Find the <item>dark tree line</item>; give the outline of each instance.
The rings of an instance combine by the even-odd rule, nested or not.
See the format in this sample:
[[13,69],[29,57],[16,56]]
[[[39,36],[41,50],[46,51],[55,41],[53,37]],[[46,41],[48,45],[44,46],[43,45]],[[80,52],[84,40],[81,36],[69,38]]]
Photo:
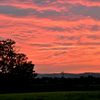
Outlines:
[[27,62],[28,58],[25,54],[21,53],[18,53],[16,50],[15,43],[16,42],[10,39],[6,39],[8,40],[0,40],[0,82],[1,86],[5,85],[4,87],[6,88],[6,83],[9,83],[10,86],[7,87],[12,87],[14,83],[15,84],[16,84],[14,88],[17,87],[24,86],[25,84],[29,84],[36,76],[37,75],[34,70],[34,64],[32,64],[32,61],[28,61]]
[[34,83],[33,84],[33,91],[40,91],[38,92],[45,91],[85,91],[89,90],[88,91],[92,90],[93,91],[100,90],[100,77],[96,77],[90,76],[86,77],[82,76],[79,78],[63,78],[65,77],[59,78],[55,77],[55,78],[50,77],[48,78],[49,77],[36,78]]

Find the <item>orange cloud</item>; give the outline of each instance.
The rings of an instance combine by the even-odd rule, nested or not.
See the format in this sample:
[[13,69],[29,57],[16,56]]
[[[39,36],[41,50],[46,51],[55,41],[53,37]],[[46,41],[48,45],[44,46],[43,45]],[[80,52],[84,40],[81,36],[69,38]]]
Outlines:
[[[2,9],[2,11],[0,11],[0,39],[5,39],[10,38],[16,41],[16,45],[19,51],[25,53],[29,58],[29,60],[32,60],[36,65],[36,71],[40,73],[53,72],[59,72],[61,71],[79,73],[77,72],[93,71],[95,72],[100,71],[98,66],[100,66],[100,62],[99,64],[100,58],[100,23],[99,14],[97,11],[98,15],[94,16],[93,13],[91,15],[91,8],[95,11],[99,9],[100,2],[95,1],[91,0],[84,1],[82,0],[72,1],[74,0],[54,0],[54,3],[49,0],[45,1],[47,2],[39,1],[33,1],[33,2],[25,0],[24,2],[21,2],[21,0],[17,1],[9,1],[3,0],[5,1],[0,1],[0,6]],[[80,12],[76,10],[80,8]],[[8,9],[5,8],[7,7]]]

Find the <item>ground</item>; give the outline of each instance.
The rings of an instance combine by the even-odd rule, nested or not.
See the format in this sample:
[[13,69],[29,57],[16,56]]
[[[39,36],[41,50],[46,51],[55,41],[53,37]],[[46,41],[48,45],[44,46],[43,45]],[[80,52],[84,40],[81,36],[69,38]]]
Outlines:
[[0,100],[100,100],[100,91],[61,91],[63,92],[59,91],[61,92],[44,92],[30,93],[19,93],[5,94],[0,94]]

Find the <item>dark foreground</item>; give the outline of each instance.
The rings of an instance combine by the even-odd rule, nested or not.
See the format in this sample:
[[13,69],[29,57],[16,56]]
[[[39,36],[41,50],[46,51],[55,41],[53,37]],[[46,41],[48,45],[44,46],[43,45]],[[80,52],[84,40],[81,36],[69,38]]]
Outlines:
[[100,91],[69,91],[67,92],[44,92],[30,93],[21,93],[7,94],[0,94],[0,100],[100,100]]
[[17,81],[15,80],[16,78],[12,80],[8,81],[6,81],[7,77],[6,79],[5,77],[5,81],[1,81],[0,86],[1,86],[0,88],[0,92],[1,94],[12,93],[26,93],[30,92],[28,93],[33,92],[47,92],[62,91],[100,91],[100,78],[95,78],[91,76],[87,77],[73,78],[69,79],[71,78],[66,79],[68,78],[46,78],[46,77],[39,79],[40,78],[34,79],[32,80],[28,82],[29,81],[23,81],[21,78],[19,81],[19,77]]

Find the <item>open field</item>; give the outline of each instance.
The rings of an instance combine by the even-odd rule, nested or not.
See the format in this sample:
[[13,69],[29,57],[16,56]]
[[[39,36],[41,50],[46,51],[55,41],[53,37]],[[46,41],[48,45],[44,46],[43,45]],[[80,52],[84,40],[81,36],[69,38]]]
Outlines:
[[6,94],[0,94],[0,100],[100,100],[100,91],[68,91],[66,92],[44,92],[30,93],[20,93]]

